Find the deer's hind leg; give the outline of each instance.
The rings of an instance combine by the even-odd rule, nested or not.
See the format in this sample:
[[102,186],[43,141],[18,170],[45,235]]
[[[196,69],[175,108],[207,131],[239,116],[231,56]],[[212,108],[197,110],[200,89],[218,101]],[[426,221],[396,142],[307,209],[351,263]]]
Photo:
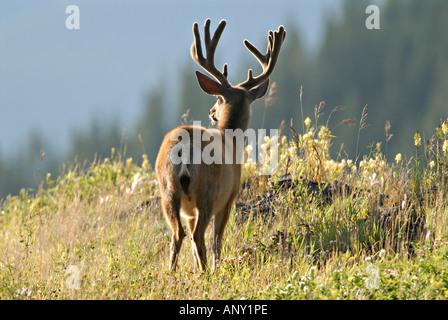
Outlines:
[[172,234],[170,248],[170,256],[169,267],[170,271],[175,270],[177,263],[178,255],[180,251],[183,239],[185,238],[185,233],[180,220],[180,198],[173,197],[162,197],[162,209],[166,220],[171,230]]
[[222,243],[223,235],[232,209],[234,196],[230,198],[233,199],[227,203],[216,215],[214,221],[214,226],[213,249],[213,270],[216,270],[216,265],[220,258]]
[[194,258],[197,266],[201,272],[205,271],[207,267],[207,261],[205,239],[205,233],[212,216],[213,201],[209,200],[203,199],[203,201],[198,200],[197,210],[197,214],[194,220],[194,222],[190,222],[192,239],[192,249]]

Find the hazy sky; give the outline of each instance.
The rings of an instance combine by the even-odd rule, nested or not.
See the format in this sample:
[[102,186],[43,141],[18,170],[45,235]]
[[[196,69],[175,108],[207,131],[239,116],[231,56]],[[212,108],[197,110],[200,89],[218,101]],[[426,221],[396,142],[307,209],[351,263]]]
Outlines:
[[[341,0],[268,0],[246,1],[237,0],[215,1],[206,0],[198,1],[165,0],[161,1],[126,0],[47,0],[43,1],[27,0],[0,0],[0,153],[13,154],[24,148],[29,135],[38,132],[56,150],[65,151],[72,131],[89,127],[94,117],[100,121],[118,120],[123,127],[132,127],[141,111],[145,94],[159,82],[165,86],[176,85],[176,70],[187,62],[194,63],[188,54],[192,40],[192,23],[198,21],[201,27],[206,18],[211,17],[213,30],[221,19],[226,19],[228,23],[219,45],[216,64],[221,65],[220,58],[225,57],[230,70],[240,62],[242,56],[248,54],[243,45],[243,39],[248,39],[260,47],[265,47],[267,31],[283,24],[286,28],[298,26],[302,36],[308,45],[316,46],[322,33],[323,22],[328,15],[338,15]],[[66,7],[72,4],[78,5],[80,12],[80,30],[70,30],[66,29]]]

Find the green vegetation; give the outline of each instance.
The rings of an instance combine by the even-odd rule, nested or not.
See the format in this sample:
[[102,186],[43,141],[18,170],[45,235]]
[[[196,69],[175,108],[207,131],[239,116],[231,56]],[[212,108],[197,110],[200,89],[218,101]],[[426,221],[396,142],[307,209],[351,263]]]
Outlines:
[[[346,0],[341,11],[341,16],[329,12],[321,45],[312,49],[306,46],[301,36],[309,30],[299,30],[293,11],[283,22],[288,35],[271,82],[277,82],[275,109],[259,101],[253,104],[251,128],[278,128],[283,120],[288,122],[292,117],[296,123],[304,121],[303,115],[312,109],[315,103],[324,100],[329,108],[340,105],[345,105],[345,113],[335,113],[332,118],[336,126],[330,128],[337,138],[331,151],[334,158],[342,145],[347,159],[370,153],[365,147],[375,140],[384,137],[384,124],[389,121],[390,129],[388,143],[383,143],[383,153],[391,162],[397,153],[410,156],[414,154],[411,136],[418,130],[424,139],[430,136],[439,119],[447,117],[448,85],[448,63],[446,57],[448,50],[448,18],[448,0],[421,1],[417,0],[386,0],[380,6],[381,30],[368,30],[365,26],[366,14],[365,9],[373,1],[363,0]],[[153,164],[164,134],[172,128],[181,124],[181,116],[185,114],[183,121],[189,123],[193,120],[201,120],[205,126],[209,123],[208,112],[215,99],[202,93],[194,77],[195,65],[188,55],[189,47],[185,47],[185,61],[180,65],[178,79],[166,79],[161,75],[161,81],[157,88],[149,88],[140,112],[134,121],[123,132],[121,120],[96,115],[96,120],[91,120],[90,130],[80,129],[74,131],[66,152],[55,150],[51,143],[37,131],[22,145],[20,154],[8,154],[0,149],[0,199],[9,194],[17,195],[21,188],[36,188],[40,170],[58,175],[61,164],[77,158],[80,163],[93,161],[95,157],[107,157],[112,147],[139,161],[143,152]],[[258,65],[241,45],[241,68],[230,65],[230,78],[241,80],[250,68]],[[366,104],[368,108],[370,126],[363,132],[358,141],[351,138],[359,133],[357,127],[337,126],[342,120],[353,119],[358,124],[362,110]],[[266,40],[264,28],[260,34],[260,39],[250,39],[264,44]],[[303,86],[303,111],[297,105],[301,92]],[[40,149],[45,152],[44,162],[40,163]],[[150,41],[145,36],[141,41]]]
[[[158,187],[152,167],[163,135],[181,121],[202,120],[204,124],[213,99],[201,93],[188,66],[182,69],[179,92],[150,91],[134,132],[122,132],[117,122],[103,126],[92,122],[91,131],[74,133],[71,149],[59,159],[70,159],[61,167],[51,162],[51,152],[36,132],[19,156],[0,155],[0,299],[422,299],[448,299],[448,123],[446,119],[448,38],[443,34],[447,28],[448,2],[443,0],[423,1],[388,0],[381,8],[381,30],[372,31],[364,28],[366,1],[346,1],[341,20],[329,21],[322,47],[312,55],[303,48],[298,31],[287,26],[288,38],[275,75],[276,84],[262,105],[255,105],[251,127],[278,128],[282,120],[294,118],[291,135],[284,128],[281,136],[266,138],[260,150],[270,155],[275,138],[279,143],[279,168],[275,176],[260,176],[255,171],[259,165],[250,160],[243,166],[242,187],[238,200],[239,205],[252,204],[262,199],[267,209],[260,213],[254,205],[249,213],[235,208],[226,229],[221,260],[217,272],[195,273],[189,239],[185,240],[176,272],[168,272],[170,234],[159,205]],[[314,111],[314,121],[304,115],[304,107],[325,99]],[[280,186],[278,177],[290,177],[293,187]],[[206,233],[209,261],[211,256],[211,229]],[[168,94],[179,98],[178,105],[170,108]],[[326,108],[331,110],[322,121]],[[310,181],[317,187],[311,192]]]
[[[294,134],[294,140],[276,136],[266,140],[261,150],[271,152],[273,139],[279,139],[279,176],[289,173],[296,183],[290,189],[280,189],[274,178],[255,174],[255,164],[249,162],[244,165],[243,181],[246,187],[240,191],[239,203],[246,203],[268,190],[277,189],[277,197],[271,200],[269,213],[263,217],[254,212],[248,217],[241,212],[233,212],[226,230],[221,261],[216,272],[195,273],[189,239],[184,242],[177,271],[168,273],[168,262],[170,235],[161,212],[154,173],[145,154],[140,165],[112,149],[110,157],[87,166],[75,163],[67,167],[56,180],[49,174],[41,174],[39,190],[33,195],[22,189],[19,195],[7,197],[0,205],[0,299],[336,299],[446,299],[448,295],[448,135],[447,122],[442,122],[431,139],[425,144],[415,135],[415,156],[409,159],[397,154],[395,162],[387,163],[379,145],[361,160],[331,159],[329,150],[333,137],[328,127],[306,119],[306,134]],[[307,192],[306,181],[315,181],[322,191],[335,181],[350,188],[333,193],[329,200],[318,193]],[[211,231],[207,230],[207,243],[210,257]]]

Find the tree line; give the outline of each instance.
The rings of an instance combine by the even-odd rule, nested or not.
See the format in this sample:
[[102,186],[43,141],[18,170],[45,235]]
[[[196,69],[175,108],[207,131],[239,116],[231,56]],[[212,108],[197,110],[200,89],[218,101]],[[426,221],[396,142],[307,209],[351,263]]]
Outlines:
[[[275,82],[275,90],[271,90],[268,100],[260,100],[252,106],[251,128],[278,128],[285,121],[284,133],[288,135],[291,118],[296,131],[301,132],[304,118],[309,117],[319,124],[327,124],[335,137],[332,151],[344,158],[354,159],[370,152],[371,143],[381,142],[382,150],[392,160],[396,153],[412,154],[414,133],[419,130],[427,141],[442,118],[448,118],[448,57],[448,37],[444,34],[448,28],[448,1],[394,0],[385,1],[380,7],[381,28],[370,30],[365,26],[367,0],[344,2],[341,18],[331,18],[327,21],[321,47],[311,50],[304,45],[296,21],[286,21],[288,36],[271,83]],[[48,171],[55,177],[61,172],[63,164],[75,161],[89,163],[96,158],[109,157],[112,146],[136,162],[141,162],[142,154],[147,154],[150,162],[154,163],[163,135],[175,126],[201,119],[203,124],[209,123],[208,111],[214,103],[214,98],[203,94],[194,79],[195,65],[188,59],[182,67],[175,104],[162,84],[150,90],[142,107],[141,114],[132,130],[122,128],[117,120],[106,124],[93,120],[88,131],[73,132],[70,149],[66,154],[57,155],[38,134],[32,134],[18,155],[7,157],[0,154],[0,199],[9,194],[17,194],[21,188],[37,188]],[[239,74],[254,66],[248,63]],[[359,131],[362,119],[364,127]]]

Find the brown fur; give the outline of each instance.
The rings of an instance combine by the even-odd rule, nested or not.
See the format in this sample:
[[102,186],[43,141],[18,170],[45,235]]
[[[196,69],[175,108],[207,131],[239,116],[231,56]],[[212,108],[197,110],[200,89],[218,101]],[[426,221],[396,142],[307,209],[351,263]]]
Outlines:
[[[225,138],[225,129],[240,129],[244,131],[248,128],[250,119],[250,104],[256,99],[260,98],[265,94],[268,84],[268,78],[276,62],[269,64],[269,58],[276,60],[285,35],[283,26],[275,33],[276,45],[274,39],[274,33],[270,31],[270,53],[262,57],[257,50],[245,44],[263,66],[263,72],[259,77],[253,78],[251,71],[247,81],[236,86],[231,86],[227,79],[227,67],[222,74],[214,67],[213,60],[214,50],[226,23],[222,20],[212,40],[206,38],[207,59],[203,59],[199,35],[196,23],[193,28],[195,39],[191,50],[193,59],[218,79],[219,83],[197,72],[198,81],[203,90],[218,97],[217,102],[209,114],[212,119],[218,122],[217,129],[206,129],[201,127],[181,126],[170,131],[165,137],[160,148],[156,162],[155,168],[160,187],[162,209],[166,220],[172,232],[169,269],[173,270],[176,266],[178,256],[185,234],[180,218],[184,219],[193,243],[192,249],[195,262],[202,272],[206,267],[206,250],[204,238],[205,231],[212,218],[214,218],[214,237],[213,245],[214,267],[219,260],[224,230],[230,215],[231,209],[239,191],[241,175],[241,165],[236,162],[235,141],[227,142]],[[222,164],[215,163],[207,164],[202,162],[198,164],[173,164],[170,157],[171,150],[179,143],[181,139],[174,139],[182,129],[189,134],[190,142],[194,142],[194,130],[198,130],[202,135],[206,133],[213,133],[221,138],[222,144],[221,150]],[[225,164],[225,151],[233,150],[233,164]],[[203,150],[208,146],[210,142],[201,140],[200,145],[191,147]],[[206,20],[206,33],[209,32],[210,21]]]

